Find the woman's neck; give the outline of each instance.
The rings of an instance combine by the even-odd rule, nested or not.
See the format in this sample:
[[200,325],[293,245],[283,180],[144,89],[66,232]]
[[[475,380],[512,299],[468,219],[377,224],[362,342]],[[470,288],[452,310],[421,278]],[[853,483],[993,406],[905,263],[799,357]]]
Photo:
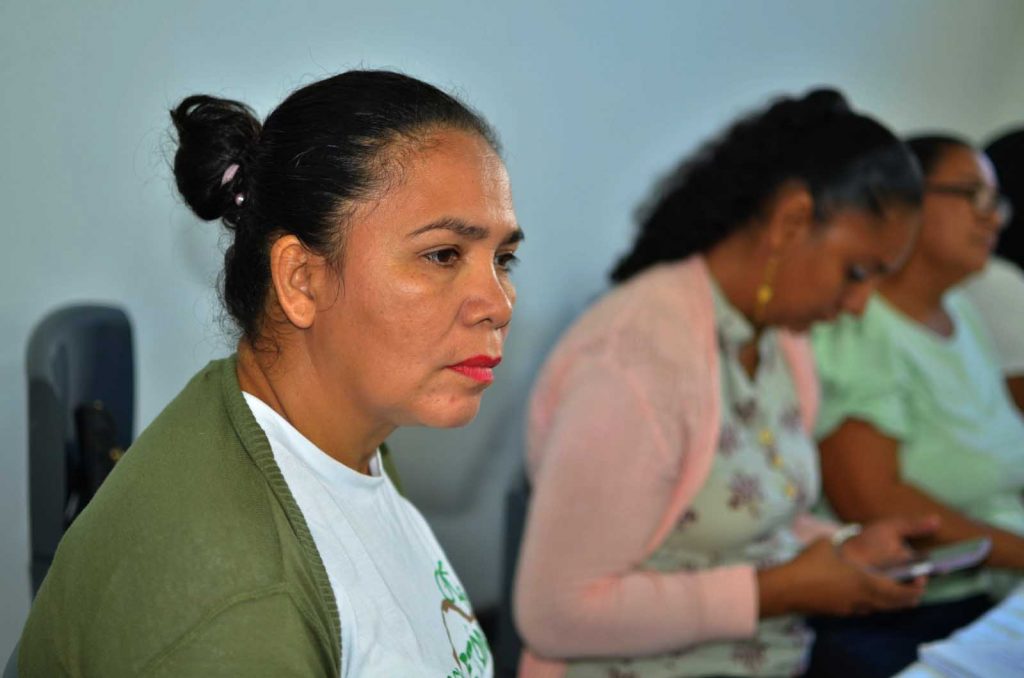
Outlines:
[[756,248],[747,239],[732,237],[717,245],[705,254],[705,260],[710,274],[729,303],[751,323],[757,334],[761,329],[755,321],[757,289],[763,281],[755,276],[764,269],[758,263],[762,258]]
[[911,258],[903,268],[881,282],[878,289],[888,302],[907,316],[943,336],[948,336],[953,332],[952,321],[943,305],[943,299],[947,291],[958,283],[962,278],[951,274],[917,256]]
[[751,261],[757,261],[758,250],[746,239],[734,237],[726,240],[710,250],[705,256],[709,273],[731,306],[746,318],[755,331],[750,341],[741,347],[738,358],[741,365],[751,379],[756,373],[759,361],[757,345],[764,328],[755,321],[757,289],[762,281],[752,276],[752,271],[758,270],[757,264],[751,265]]
[[260,399],[289,422],[292,426],[321,450],[341,463],[361,473],[369,474],[371,461],[380,445],[393,430],[394,426],[374,421],[354,407],[349,399],[342,398],[336,389],[332,392],[321,380],[312,360],[300,347],[279,345],[276,350],[256,350],[249,341],[243,339],[238,346],[237,376],[242,390]]

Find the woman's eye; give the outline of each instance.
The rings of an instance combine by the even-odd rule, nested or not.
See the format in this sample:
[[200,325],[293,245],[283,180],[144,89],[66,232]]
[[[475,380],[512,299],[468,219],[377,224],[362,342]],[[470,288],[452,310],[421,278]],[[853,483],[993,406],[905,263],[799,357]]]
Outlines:
[[847,272],[847,279],[851,282],[858,283],[863,282],[869,278],[869,273],[865,267],[858,265],[852,265]]
[[511,272],[519,262],[519,258],[513,253],[499,253],[495,258],[495,262],[498,269],[507,272]]
[[431,252],[424,255],[427,260],[442,266],[452,266],[457,260],[459,256],[459,252],[453,248],[447,248]]

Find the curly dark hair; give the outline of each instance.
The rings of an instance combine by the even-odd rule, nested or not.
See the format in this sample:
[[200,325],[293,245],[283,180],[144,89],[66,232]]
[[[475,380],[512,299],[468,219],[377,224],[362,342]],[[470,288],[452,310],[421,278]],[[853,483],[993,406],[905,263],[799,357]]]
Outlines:
[[707,251],[739,229],[749,225],[782,185],[793,180],[803,182],[813,198],[816,222],[825,223],[836,210],[847,208],[863,209],[879,215],[893,204],[921,205],[923,183],[915,160],[895,135],[874,119],[852,111],[843,95],[832,89],[817,89],[800,98],[785,97],[740,120],[688,158],[656,186],[651,198],[638,210],[639,229],[632,250],[620,260],[611,273],[613,282],[622,282],[657,263],[676,260]]

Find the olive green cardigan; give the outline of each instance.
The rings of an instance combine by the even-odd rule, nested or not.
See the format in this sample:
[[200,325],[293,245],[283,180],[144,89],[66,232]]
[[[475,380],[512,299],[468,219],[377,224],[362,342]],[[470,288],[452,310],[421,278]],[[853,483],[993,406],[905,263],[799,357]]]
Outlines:
[[210,362],[144,431],[64,537],[33,606],[20,642],[19,671],[21,678],[86,677],[337,677],[340,669],[340,626],[336,600],[313,538],[274,458],[268,441],[243,398],[236,375],[236,358]]

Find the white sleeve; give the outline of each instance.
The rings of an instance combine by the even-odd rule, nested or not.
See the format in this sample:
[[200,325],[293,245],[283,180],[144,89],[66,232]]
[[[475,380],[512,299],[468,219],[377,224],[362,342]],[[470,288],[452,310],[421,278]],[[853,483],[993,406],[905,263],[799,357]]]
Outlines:
[[1024,273],[1014,264],[1002,259],[993,257],[986,268],[964,286],[964,290],[979,313],[993,341],[1003,373],[1008,377],[1024,376]]

